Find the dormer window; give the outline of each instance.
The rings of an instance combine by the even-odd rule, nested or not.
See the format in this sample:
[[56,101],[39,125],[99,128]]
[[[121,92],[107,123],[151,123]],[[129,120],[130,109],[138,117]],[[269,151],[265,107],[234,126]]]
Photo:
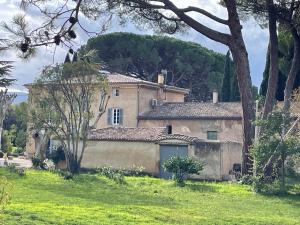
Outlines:
[[112,95],[115,97],[119,96],[120,94],[120,93],[119,89],[113,89],[112,91]]

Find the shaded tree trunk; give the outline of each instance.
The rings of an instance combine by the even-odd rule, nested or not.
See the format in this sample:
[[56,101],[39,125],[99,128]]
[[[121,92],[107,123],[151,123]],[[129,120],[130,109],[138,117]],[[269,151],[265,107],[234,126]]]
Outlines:
[[[300,65],[300,38],[295,28],[293,27],[292,26],[291,31],[294,42],[294,54],[291,67],[288,76],[284,92],[284,105],[282,111],[283,115],[284,115],[289,112],[290,106],[291,96],[292,94],[294,81],[296,76],[299,71]],[[264,167],[264,175],[269,178],[272,174],[273,170],[273,165],[277,157],[274,153],[269,159],[265,166]],[[286,137],[286,134],[282,134],[285,135]]]
[[268,86],[264,105],[263,114],[263,118],[266,118],[268,114],[272,111],[276,94],[277,89],[278,75],[278,45],[277,28],[277,24],[276,11],[274,5],[273,0],[268,0],[267,3],[268,8],[269,24],[269,64],[270,62],[269,73]]
[[243,174],[247,174],[251,172],[252,165],[252,161],[249,155],[249,149],[252,144],[252,141],[254,137],[254,127],[251,122],[255,119],[255,115],[254,102],[252,96],[252,84],[250,74],[248,55],[242,35],[241,29],[242,29],[236,8],[236,1],[227,0],[225,2],[228,10],[229,18],[229,25],[232,36],[229,46],[235,63],[235,70],[237,77],[239,88],[242,105],[243,113],[243,150],[242,159],[243,157],[242,172]]
[[287,113],[290,107],[291,95],[292,95],[293,87],[296,76],[299,71],[300,63],[300,38],[295,28],[291,28],[291,32],[293,37],[294,43],[294,54],[291,67],[288,76],[284,92],[284,102],[283,113]]

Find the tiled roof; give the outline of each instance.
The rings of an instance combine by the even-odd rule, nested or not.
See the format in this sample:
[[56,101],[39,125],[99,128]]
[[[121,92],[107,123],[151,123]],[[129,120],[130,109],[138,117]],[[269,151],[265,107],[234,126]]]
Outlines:
[[169,134],[161,136],[160,137],[157,141],[162,141],[167,140],[174,139],[190,142],[201,142],[201,139],[197,138],[198,137],[193,137],[180,134]]
[[139,117],[139,119],[231,119],[238,120],[242,119],[242,110],[241,103],[237,102],[230,102],[210,103],[188,102],[183,102],[181,103],[164,103],[163,105],[155,107],[153,110],[143,113]]
[[167,134],[167,131],[165,127],[147,128],[139,128],[117,127],[110,127],[108,128],[91,130],[88,135],[88,139],[91,140],[115,141],[135,141],[152,142],[156,142],[168,140],[173,139],[185,141],[189,142],[193,142],[200,141],[198,138],[194,137],[187,136],[179,134]]
[[159,137],[166,134],[166,128],[138,128],[118,127],[111,127],[107,128],[94,130],[91,130],[88,135],[88,139],[91,140],[113,140],[118,141],[116,140],[123,141],[155,141],[159,139]]
[[[160,87],[159,83],[143,80],[139,78],[134,77],[121,74],[117,73],[105,73],[105,74],[107,77],[109,84],[139,84],[156,87]],[[172,90],[178,92],[189,93],[189,89],[181,88],[173,86],[165,85],[162,86],[168,90]]]
[[138,83],[147,82],[145,81],[144,81],[138,78],[133,77],[120,74],[116,73],[109,73],[111,74],[107,74],[108,82],[111,83]]

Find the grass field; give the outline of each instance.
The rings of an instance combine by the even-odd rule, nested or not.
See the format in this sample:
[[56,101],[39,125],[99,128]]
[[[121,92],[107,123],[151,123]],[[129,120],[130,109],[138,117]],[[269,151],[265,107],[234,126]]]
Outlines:
[[11,202],[5,209],[1,216],[2,223],[6,225],[14,224],[18,225],[23,224],[65,224],[114,224],[118,225],[127,224],[234,224],[300,224],[300,196],[264,196],[255,194],[250,191],[248,186],[228,183],[190,182],[183,188],[174,186],[173,182],[147,177],[126,177],[127,185],[119,185],[108,179],[100,176],[84,174],[77,177],[73,180],[68,181],[53,173],[40,171],[29,170],[24,178],[12,173],[0,168],[0,176],[6,176],[13,186]]

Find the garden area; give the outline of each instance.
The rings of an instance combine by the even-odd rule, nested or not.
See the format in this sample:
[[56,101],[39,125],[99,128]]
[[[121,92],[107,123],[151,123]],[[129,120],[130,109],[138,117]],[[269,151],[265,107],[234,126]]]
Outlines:
[[278,195],[263,195],[252,192],[250,186],[227,182],[197,182],[187,181],[184,187],[176,186],[173,181],[147,177],[141,177],[125,176],[125,183],[120,184],[114,180],[98,174],[81,173],[68,181],[54,172],[38,170],[26,170],[24,174],[12,173],[8,169],[0,168],[0,177],[6,177],[9,186],[8,190],[10,197],[9,202],[1,212],[0,223],[7,225],[14,224],[105,224],[236,224],[300,224],[300,188],[299,181],[292,189],[294,194]]

